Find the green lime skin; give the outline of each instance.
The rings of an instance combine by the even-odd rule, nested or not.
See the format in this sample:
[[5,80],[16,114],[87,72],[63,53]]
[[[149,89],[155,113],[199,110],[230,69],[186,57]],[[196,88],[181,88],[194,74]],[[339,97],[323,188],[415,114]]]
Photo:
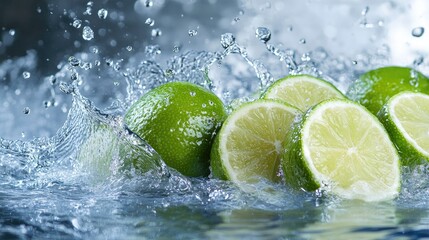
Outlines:
[[302,115],[300,121],[295,121],[292,125],[291,130],[287,134],[285,140],[283,149],[284,149],[283,155],[281,160],[281,164],[285,178],[286,182],[291,186],[297,189],[301,188],[307,191],[314,191],[320,188],[320,184],[318,180],[314,178],[309,167],[306,162],[301,159],[305,158],[302,156],[303,150],[303,145],[301,137],[302,128],[309,114],[314,107],[309,109],[306,113]]
[[376,115],[389,98],[400,92],[404,91],[421,92],[429,94],[429,79],[421,73],[414,69],[406,67],[392,66],[387,66],[369,71],[360,76],[350,87],[347,92],[347,96],[351,99],[358,102],[366,107],[371,112]]
[[204,177],[209,175],[210,155],[211,146],[214,138],[217,132],[227,115],[223,103],[215,94],[204,88],[194,84],[185,82],[170,82],[153,89],[143,96],[129,108],[125,116],[125,122],[129,128],[156,150],[167,165],[186,176],[193,177]]

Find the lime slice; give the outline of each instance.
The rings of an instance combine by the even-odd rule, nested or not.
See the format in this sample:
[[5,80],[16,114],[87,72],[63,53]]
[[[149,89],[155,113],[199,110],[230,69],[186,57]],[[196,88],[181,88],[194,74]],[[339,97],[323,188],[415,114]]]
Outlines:
[[392,97],[383,107],[378,116],[390,134],[392,140],[396,145],[399,151],[403,165],[411,165],[420,163],[424,160],[429,161],[429,95],[420,93],[406,92],[402,92]]
[[230,180],[236,183],[253,183],[257,182],[262,178],[275,182],[280,180],[279,172],[280,168],[280,156],[283,151],[283,143],[286,135],[295,117],[300,111],[291,106],[275,100],[265,100],[261,99],[253,102],[244,104],[234,111],[226,120],[217,136],[211,151],[211,163],[213,176],[225,180]]
[[414,69],[406,67],[388,66],[369,71],[360,76],[350,87],[347,92],[347,96],[351,99],[358,102],[363,105],[374,114],[377,114],[383,105],[394,95],[403,91],[423,92],[424,93],[429,94],[429,79],[421,73]]
[[367,201],[376,201],[394,198],[398,194],[400,187],[400,181],[399,156],[385,129],[375,116],[371,114],[362,106],[348,100],[327,100],[316,106],[305,114],[302,121],[295,123],[287,137],[282,165],[287,183],[297,188],[302,188],[309,191],[315,190],[321,187],[344,198],[351,199],[359,199]]
[[334,98],[345,99],[345,96],[332,84],[324,80],[308,75],[296,75],[283,78],[277,81],[270,86],[263,95],[263,98],[268,99],[278,99],[286,102],[299,109],[304,112],[309,108],[324,100]]

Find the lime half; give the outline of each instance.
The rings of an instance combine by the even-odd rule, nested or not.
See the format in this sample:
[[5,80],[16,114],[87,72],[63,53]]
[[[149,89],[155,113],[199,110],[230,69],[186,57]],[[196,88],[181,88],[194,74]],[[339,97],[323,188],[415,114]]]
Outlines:
[[347,100],[329,100],[321,103],[306,113],[302,121],[294,124],[293,129],[287,137],[285,151],[282,161],[282,165],[287,183],[297,188],[302,188],[309,191],[315,190],[321,187],[344,198],[351,199],[361,199],[367,201],[375,201],[391,199],[398,195],[400,187],[400,167],[398,154],[385,129],[375,116],[370,113],[362,106]]
[[285,137],[295,117],[300,111],[293,107],[278,101],[261,99],[253,102],[244,104],[234,111],[226,120],[216,138],[211,153],[211,163],[213,176],[225,180],[230,180],[236,183],[240,186],[240,182],[247,183],[253,183],[257,182],[262,178],[275,182],[280,180],[279,172],[280,168],[280,157],[283,150],[283,145]]
[[345,99],[345,96],[332,84],[324,80],[308,75],[293,75],[281,79],[273,83],[266,91],[263,95],[263,98],[268,99],[276,99],[284,101],[299,109],[304,112],[312,106],[324,100],[334,98]]
[[420,163],[424,160],[429,161],[429,95],[411,92],[402,92],[391,98],[385,105],[380,112],[378,116],[385,126],[398,149],[401,156],[402,163],[405,165],[411,165]]
[[349,98],[362,104],[374,114],[377,114],[383,105],[394,95],[403,91],[423,92],[424,93],[429,94],[429,79],[421,73],[414,69],[406,67],[388,66],[369,71],[360,76],[349,88],[347,94]]

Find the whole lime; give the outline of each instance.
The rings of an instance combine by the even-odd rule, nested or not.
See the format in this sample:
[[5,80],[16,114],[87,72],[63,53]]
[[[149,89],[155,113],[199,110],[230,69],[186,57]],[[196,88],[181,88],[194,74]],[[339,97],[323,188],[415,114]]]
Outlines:
[[170,82],[153,89],[144,95],[136,102],[129,109],[125,116],[125,122],[129,128],[143,139],[157,151],[163,159],[167,165],[175,169],[184,175],[193,177],[202,176],[208,176],[209,172],[209,165],[210,151],[213,140],[217,131],[226,117],[226,112],[223,103],[215,94],[208,90],[195,84],[184,82]]
[[404,91],[421,92],[429,94],[429,79],[421,73],[414,69],[406,67],[389,66],[372,70],[367,72],[362,75],[352,84],[347,93],[347,96],[351,99],[356,101],[363,105],[375,115],[381,108],[391,97],[400,92]]

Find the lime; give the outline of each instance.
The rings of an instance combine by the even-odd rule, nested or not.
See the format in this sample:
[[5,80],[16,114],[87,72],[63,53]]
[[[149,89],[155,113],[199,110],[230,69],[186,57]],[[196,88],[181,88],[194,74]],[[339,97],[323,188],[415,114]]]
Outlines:
[[77,158],[80,170],[89,173],[90,177],[95,181],[100,181],[105,179],[112,175],[112,162],[114,162],[114,159],[119,159],[119,141],[117,137],[113,131],[106,125],[101,124],[96,126],[84,143],[82,144],[79,152]]
[[167,165],[175,169],[184,175],[193,177],[200,176],[208,176],[209,172],[209,159],[212,142],[217,131],[226,117],[225,109],[221,100],[214,94],[208,90],[195,84],[184,82],[170,82],[153,89],[143,96],[131,106],[125,116],[125,122],[129,128],[143,139],[158,152]]
[[411,92],[402,92],[392,97],[383,107],[378,116],[388,131],[393,142],[394,142],[398,149],[401,159],[403,165],[411,165],[419,163],[423,160],[429,161],[429,95]]
[[321,188],[345,198],[352,199],[361,199],[367,201],[373,201],[391,199],[398,194],[400,187],[400,181],[399,156],[385,129],[378,119],[362,106],[349,100],[339,100],[335,99],[322,102],[311,109],[304,115],[302,120],[294,124],[286,139],[285,150],[282,160],[282,166],[287,183],[294,187],[311,191]]
[[240,183],[253,183],[259,181],[261,177],[275,182],[280,180],[279,172],[280,168],[280,157],[283,150],[283,143],[286,135],[296,115],[301,112],[297,109],[284,103],[278,101],[261,99],[249,103],[245,103],[231,113],[224,123],[217,136],[211,152],[211,159],[213,176],[225,180],[230,180],[236,183],[240,186]]
[[377,114],[381,107],[386,103],[389,98],[398,93],[404,91],[422,92],[428,94],[429,94],[429,79],[419,72],[411,68],[394,66],[390,66],[372,70],[362,75],[352,84],[347,92],[347,96],[351,99],[358,102],[363,105],[374,114]]
[[286,102],[299,109],[304,112],[312,106],[324,100],[334,98],[345,99],[345,96],[332,84],[324,80],[308,75],[293,75],[278,80],[271,85],[265,92],[262,97],[266,99],[278,99]]
[[88,173],[90,179],[94,182],[102,181],[111,176],[119,172],[124,173],[125,171],[138,169],[136,170],[141,173],[156,169],[161,170],[162,166],[159,160],[159,156],[152,153],[150,149],[142,143],[140,139],[133,138],[131,135],[125,136],[120,135],[109,125],[102,123],[98,123],[93,126],[91,131],[88,137],[81,146],[77,156],[77,160],[79,171]]

